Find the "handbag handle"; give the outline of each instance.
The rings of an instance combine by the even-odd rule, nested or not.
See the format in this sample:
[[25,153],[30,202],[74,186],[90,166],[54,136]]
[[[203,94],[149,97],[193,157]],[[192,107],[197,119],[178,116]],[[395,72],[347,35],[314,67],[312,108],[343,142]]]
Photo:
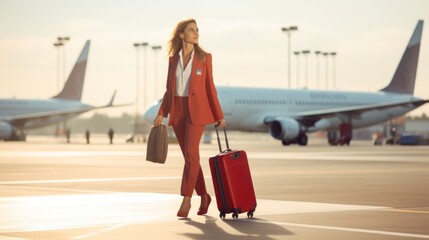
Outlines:
[[[217,124],[216,123],[215,127],[217,138],[219,149],[220,153],[224,152],[222,150],[222,149],[220,140],[218,130],[219,125]],[[227,128],[223,127],[225,138],[226,145],[227,149],[224,151],[227,152],[231,151],[230,147],[229,146],[226,130],[226,129]]]

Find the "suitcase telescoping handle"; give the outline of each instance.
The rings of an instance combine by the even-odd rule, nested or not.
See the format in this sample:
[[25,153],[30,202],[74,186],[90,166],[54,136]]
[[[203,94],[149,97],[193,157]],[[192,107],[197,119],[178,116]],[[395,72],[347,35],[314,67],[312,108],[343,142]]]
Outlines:
[[[218,127],[219,127],[217,123],[215,126],[215,127],[217,138],[219,149],[220,153],[224,152],[222,150],[222,149],[220,140],[218,131]],[[227,136],[226,129],[227,128],[223,127],[225,138],[226,145],[227,149],[226,148],[225,152],[231,151],[231,148],[230,150]]]

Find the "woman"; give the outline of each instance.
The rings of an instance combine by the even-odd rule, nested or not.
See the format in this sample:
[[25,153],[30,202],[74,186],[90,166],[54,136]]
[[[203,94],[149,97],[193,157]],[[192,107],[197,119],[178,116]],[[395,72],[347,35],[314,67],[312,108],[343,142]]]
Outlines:
[[170,38],[168,51],[170,55],[166,90],[157,116],[154,121],[155,126],[160,125],[164,117],[167,117],[170,113],[169,123],[173,128],[177,139],[181,148],[185,161],[181,186],[181,193],[183,200],[177,215],[179,217],[187,217],[191,207],[191,199],[194,189],[201,198],[201,204],[197,214],[202,215],[207,213],[211,198],[207,193],[203,173],[200,165],[199,144],[206,124],[215,123],[222,127],[226,127],[224,117],[217,95],[216,89],[214,85],[212,73],[212,59],[211,54],[207,53],[199,46],[198,41],[199,35],[197,25],[195,19],[188,19],[178,23]]

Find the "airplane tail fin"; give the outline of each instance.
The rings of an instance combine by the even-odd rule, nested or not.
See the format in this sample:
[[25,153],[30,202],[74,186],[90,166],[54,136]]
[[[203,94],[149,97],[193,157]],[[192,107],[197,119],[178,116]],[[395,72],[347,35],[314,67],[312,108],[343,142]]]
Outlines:
[[423,20],[419,20],[412,36],[397,68],[391,81],[388,86],[387,86],[380,91],[395,93],[406,94],[413,94],[414,92],[415,81],[418,63],[419,52],[422,34],[423,28]]
[[90,40],[87,40],[85,45],[71,72],[61,92],[52,98],[63,99],[80,101],[81,99],[84,82],[86,68],[88,56],[90,44]]

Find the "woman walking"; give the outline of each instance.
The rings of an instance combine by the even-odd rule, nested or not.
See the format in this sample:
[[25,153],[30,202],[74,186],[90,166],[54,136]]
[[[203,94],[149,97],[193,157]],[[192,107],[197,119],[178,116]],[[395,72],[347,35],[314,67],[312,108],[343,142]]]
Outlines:
[[197,24],[194,19],[188,19],[178,23],[172,34],[169,44],[168,52],[170,57],[169,62],[166,90],[157,116],[154,120],[154,126],[160,125],[165,117],[170,116],[168,124],[172,126],[182,151],[185,162],[183,171],[181,187],[181,193],[183,200],[177,215],[179,217],[187,217],[191,207],[191,199],[194,189],[201,198],[201,204],[197,214],[200,215],[206,214],[211,201],[211,197],[207,192],[203,173],[200,164],[199,145],[205,126],[205,125],[217,122],[218,126],[225,127],[225,122],[223,113],[217,96],[217,92],[214,84],[212,72],[212,56],[201,48],[198,43],[199,34]]

